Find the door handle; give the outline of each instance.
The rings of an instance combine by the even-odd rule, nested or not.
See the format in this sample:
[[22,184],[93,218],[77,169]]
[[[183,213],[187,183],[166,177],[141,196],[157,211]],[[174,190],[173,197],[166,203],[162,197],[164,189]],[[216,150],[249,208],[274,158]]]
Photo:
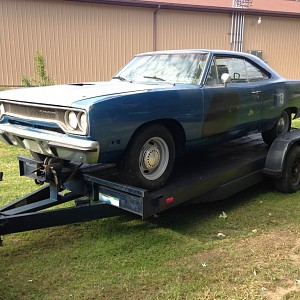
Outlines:
[[258,95],[262,92],[260,91],[253,91],[250,93]]

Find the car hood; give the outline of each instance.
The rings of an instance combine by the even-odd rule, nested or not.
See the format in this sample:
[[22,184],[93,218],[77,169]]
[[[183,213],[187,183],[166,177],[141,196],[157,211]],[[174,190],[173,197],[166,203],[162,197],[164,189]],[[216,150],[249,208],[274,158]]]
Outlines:
[[170,88],[171,85],[162,83],[156,84],[139,84],[127,82],[118,82],[111,81],[107,82],[96,82],[86,83],[70,84],[50,86],[40,87],[19,88],[19,89],[8,90],[0,92],[0,99],[7,100],[12,100],[32,103],[62,106],[71,106],[74,102],[95,97],[114,95],[124,93],[147,91],[154,89],[158,89]]

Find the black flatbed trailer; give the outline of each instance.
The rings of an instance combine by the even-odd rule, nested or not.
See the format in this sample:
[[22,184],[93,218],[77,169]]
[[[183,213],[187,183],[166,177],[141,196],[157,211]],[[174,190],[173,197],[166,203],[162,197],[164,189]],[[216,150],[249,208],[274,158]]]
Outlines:
[[[276,185],[284,192],[292,192],[297,190],[300,185],[300,130],[294,130],[289,133],[277,138],[270,148],[264,143],[258,134],[231,141],[205,151],[178,159],[176,166],[167,185],[156,191],[152,192],[135,187],[125,185],[119,182],[115,165],[76,165],[70,164],[62,166],[56,159],[50,159],[46,162],[37,161],[31,158],[19,156],[20,175],[32,178],[39,184],[47,183],[37,190],[0,208],[0,235],[97,219],[105,218],[130,213],[135,214],[144,219],[152,216],[178,205],[185,204],[221,200],[254,185],[263,180],[265,174],[274,178]],[[73,206],[65,208],[47,209],[69,201],[73,201]],[[294,153],[291,159],[289,153]],[[291,161],[288,167],[286,162]]]

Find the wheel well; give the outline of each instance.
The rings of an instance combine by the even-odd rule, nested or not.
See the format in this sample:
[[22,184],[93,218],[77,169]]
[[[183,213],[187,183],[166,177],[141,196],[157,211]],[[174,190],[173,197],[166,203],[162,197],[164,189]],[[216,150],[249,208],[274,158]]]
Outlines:
[[151,121],[143,124],[137,128],[130,140],[140,131],[144,128],[152,125],[153,124],[160,124],[168,129],[172,136],[174,140],[176,152],[177,154],[183,151],[185,147],[186,138],[184,130],[181,124],[177,121],[173,119],[158,119],[160,120]]
[[[295,107],[288,107],[290,108],[286,108],[285,111],[288,111],[286,112],[290,113],[292,119],[296,119],[294,118],[296,117],[298,113],[298,109]],[[294,116],[291,115],[294,114]]]

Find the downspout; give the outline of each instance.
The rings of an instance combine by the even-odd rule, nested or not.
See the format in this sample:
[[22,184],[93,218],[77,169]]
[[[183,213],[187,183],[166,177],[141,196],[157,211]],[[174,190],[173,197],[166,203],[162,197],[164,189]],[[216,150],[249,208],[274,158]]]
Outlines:
[[[230,38],[230,42],[231,50],[234,50],[235,46],[236,30],[235,31],[236,23],[236,18],[235,13],[236,12],[232,11],[231,29]],[[234,9],[235,5],[235,0],[232,0],[232,6]]]
[[157,49],[157,14],[161,7],[161,5],[158,5],[157,9],[154,11],[153,16],[153,51],[156,51]]
[[237,31],[236,35],[237,33],[237,38],[236,51],[239,51],[240,43],[241,26],[241,15],[242,14],[238,13],[238,26]]
[[237,13],[235,13],[233,14],[234,20],[233,35],[233,50],[236,51],[237,35]]
[[233,12],[232,14],[231,31],[230,38],[231,48],[232,50],[241,52],[243,51],[244,31],[244,25],[245,27],[244,20],[244,14],[239,12]]
[[244,36],[244,27],[245,23],[244,25],[245,20],[245,16],[243,13],[242,18],[242,29],[240,43],[240,52],[243,52],[243,48]]

